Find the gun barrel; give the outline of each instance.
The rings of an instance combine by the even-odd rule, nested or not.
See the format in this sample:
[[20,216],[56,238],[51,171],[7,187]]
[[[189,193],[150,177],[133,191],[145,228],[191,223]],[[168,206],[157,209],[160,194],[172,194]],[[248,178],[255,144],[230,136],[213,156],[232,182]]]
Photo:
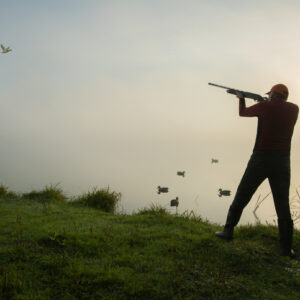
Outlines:
[[233,89],[231,88],[220,85],[212,83],[208,83],[209,85],[214,86],[221,88],[228,89]]

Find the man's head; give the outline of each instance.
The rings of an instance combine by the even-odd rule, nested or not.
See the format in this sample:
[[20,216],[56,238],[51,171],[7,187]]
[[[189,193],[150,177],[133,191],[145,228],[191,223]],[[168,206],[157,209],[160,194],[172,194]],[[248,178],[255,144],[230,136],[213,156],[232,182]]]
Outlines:
[[287,100],[289,93],[288,88],[283,84],[275,84],[267,94],[269,95],[270,99],[277,98],[284,99],[282,100]]

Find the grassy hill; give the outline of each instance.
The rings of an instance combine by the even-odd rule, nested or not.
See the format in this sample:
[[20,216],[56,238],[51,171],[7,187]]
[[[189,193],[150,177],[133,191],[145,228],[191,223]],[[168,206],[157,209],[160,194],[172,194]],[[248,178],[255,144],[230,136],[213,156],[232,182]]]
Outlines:
[[[235,238],[232,242],[225,242],[214,237],[214,232],[222,228],[193,215],[176,216],[170,215],[155,207],[150,208],[133,215],[116,215],[91,208],[57,201],[41,201],[37,199],[25,199],[21,197],[0,198],[0,299],[240,299],[300,299],[300,256],[293,259],[279,256],[277,230],[275,226],[242,226],[237,228]],[[300,253],[300,234],[297,230],[294,235],[294,249]]]

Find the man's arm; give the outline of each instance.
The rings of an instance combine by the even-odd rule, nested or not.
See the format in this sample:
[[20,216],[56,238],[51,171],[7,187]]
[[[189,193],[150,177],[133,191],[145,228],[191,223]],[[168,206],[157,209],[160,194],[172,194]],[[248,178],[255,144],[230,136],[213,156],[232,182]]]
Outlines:
[[295,106],[296,106],[295,112],[296,110],[295,114],[296,118],[295,116],[295,125],[296,123],[298,118],[299,108],[296,104]]
[[237,96],[239,99],[239,114],[240,116],[251,117],[258,116],[259,114],[259,108],[262,102],[256,104],[249,107],[246,107],[245,99],[242,94],[238,93]]

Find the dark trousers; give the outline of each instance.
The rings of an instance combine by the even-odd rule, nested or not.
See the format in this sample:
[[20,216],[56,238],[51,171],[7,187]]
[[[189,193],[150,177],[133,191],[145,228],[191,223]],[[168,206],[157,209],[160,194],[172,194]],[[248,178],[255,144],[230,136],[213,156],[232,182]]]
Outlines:
[[233,227],[237,225],[241,216],[243,210],[249,202],[260,184],[267,178],[269,182],[271,189],[277,215],[279,220],[290,222],[291,220],[291,216],[289,202],[290,174],[290,156],[273,151],[263,151],[259,152],[254,152],[249,161],[247,167],[239,185],[234,199],[230,207],[225,227]]

